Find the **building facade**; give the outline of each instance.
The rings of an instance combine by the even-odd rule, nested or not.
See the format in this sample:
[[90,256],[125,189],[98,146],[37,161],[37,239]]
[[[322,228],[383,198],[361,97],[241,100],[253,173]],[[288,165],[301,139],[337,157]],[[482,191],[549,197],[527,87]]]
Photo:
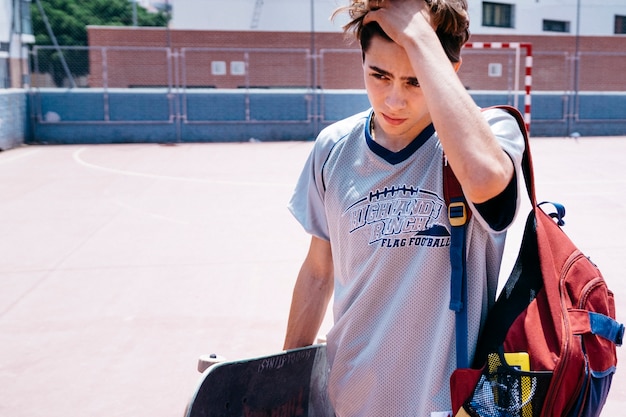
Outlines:
[[34,43],[34,37],[32,31],[30,12],[30,6],[31,0],[0,0],[0,88],[21,88],[28,84],[28,45]]
[[[472,33],[490,35],[564,35],[599,36],[622,35],[626,34],[626,2],[619,0],[608,1],[602,0],[468,0]],[[341,31],[341,24],[345,21],[345,17],[339,17],[334,23],[329,20],[330,13],[339,5],[347,4],[347,0],[232,0],[226,2],[221,0],[169,0],[173,10],[172,29],[224,30],[299,31],[336,32]]]
[[519,35],[565,35],[598,36],[626,35],[626,2],[619,1],[587,0],[497,0],[490,1],[469,0],[469,11],[472,22],[471,31],[476,34]]

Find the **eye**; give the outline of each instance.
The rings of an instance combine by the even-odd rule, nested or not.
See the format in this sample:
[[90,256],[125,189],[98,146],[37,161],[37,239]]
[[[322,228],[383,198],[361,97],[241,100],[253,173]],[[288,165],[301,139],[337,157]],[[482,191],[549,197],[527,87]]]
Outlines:
[[373,72],[369,75],[372,77],[378,80],[387,80],[388,78],[387,76],[381,73],[375,72]]
[[420,87],[419,81],[415,78],[411,78],[407,80],[407,84],[412,87],[416,87],[416,88]]

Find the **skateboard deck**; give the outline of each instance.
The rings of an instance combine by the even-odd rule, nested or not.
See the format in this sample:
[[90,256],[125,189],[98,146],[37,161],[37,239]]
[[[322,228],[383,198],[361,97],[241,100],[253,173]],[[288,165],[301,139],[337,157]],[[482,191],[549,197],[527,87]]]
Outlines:
[[256,358],[223,362],[213,365],[204,371],[185,413],[185,417],[271,417],[275,416],[286,417],[306,416],[311,417],[334,417],[326,392],[328,371],[325,345],[321,344]]

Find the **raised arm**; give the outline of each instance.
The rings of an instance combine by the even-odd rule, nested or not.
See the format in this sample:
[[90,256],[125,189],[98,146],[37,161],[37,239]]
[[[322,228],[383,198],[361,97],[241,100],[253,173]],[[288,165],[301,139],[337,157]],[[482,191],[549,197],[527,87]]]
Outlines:
[[[405,49],[425,98],[430,115],[450,164],[462,186],[466,197],[475,203],[482,203],[501,193],[513,178],[514,168],[510,159],[502,149],[480,111],[456,74],[461,62],[452,63],[446,54],[435,31],[436,18],[428,4],[422,0],[385,0],[380,2],[381,8],[366,15],[364,22],[376,21],[390,38]],[[431,5],[438,0],[430,0]]]

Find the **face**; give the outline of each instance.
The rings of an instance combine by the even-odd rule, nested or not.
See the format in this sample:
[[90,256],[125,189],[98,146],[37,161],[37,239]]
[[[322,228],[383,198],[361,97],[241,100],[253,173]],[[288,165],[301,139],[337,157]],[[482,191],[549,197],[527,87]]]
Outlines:
[[369,47],[365,52],[363,66],[366,90],[375,114],[375,131],[376,141],[382,145],[392,150],[398,150],[409,144],[426,127],[431,123],[425,100],[407,55],[402,47],[379,36],[374,36]]

